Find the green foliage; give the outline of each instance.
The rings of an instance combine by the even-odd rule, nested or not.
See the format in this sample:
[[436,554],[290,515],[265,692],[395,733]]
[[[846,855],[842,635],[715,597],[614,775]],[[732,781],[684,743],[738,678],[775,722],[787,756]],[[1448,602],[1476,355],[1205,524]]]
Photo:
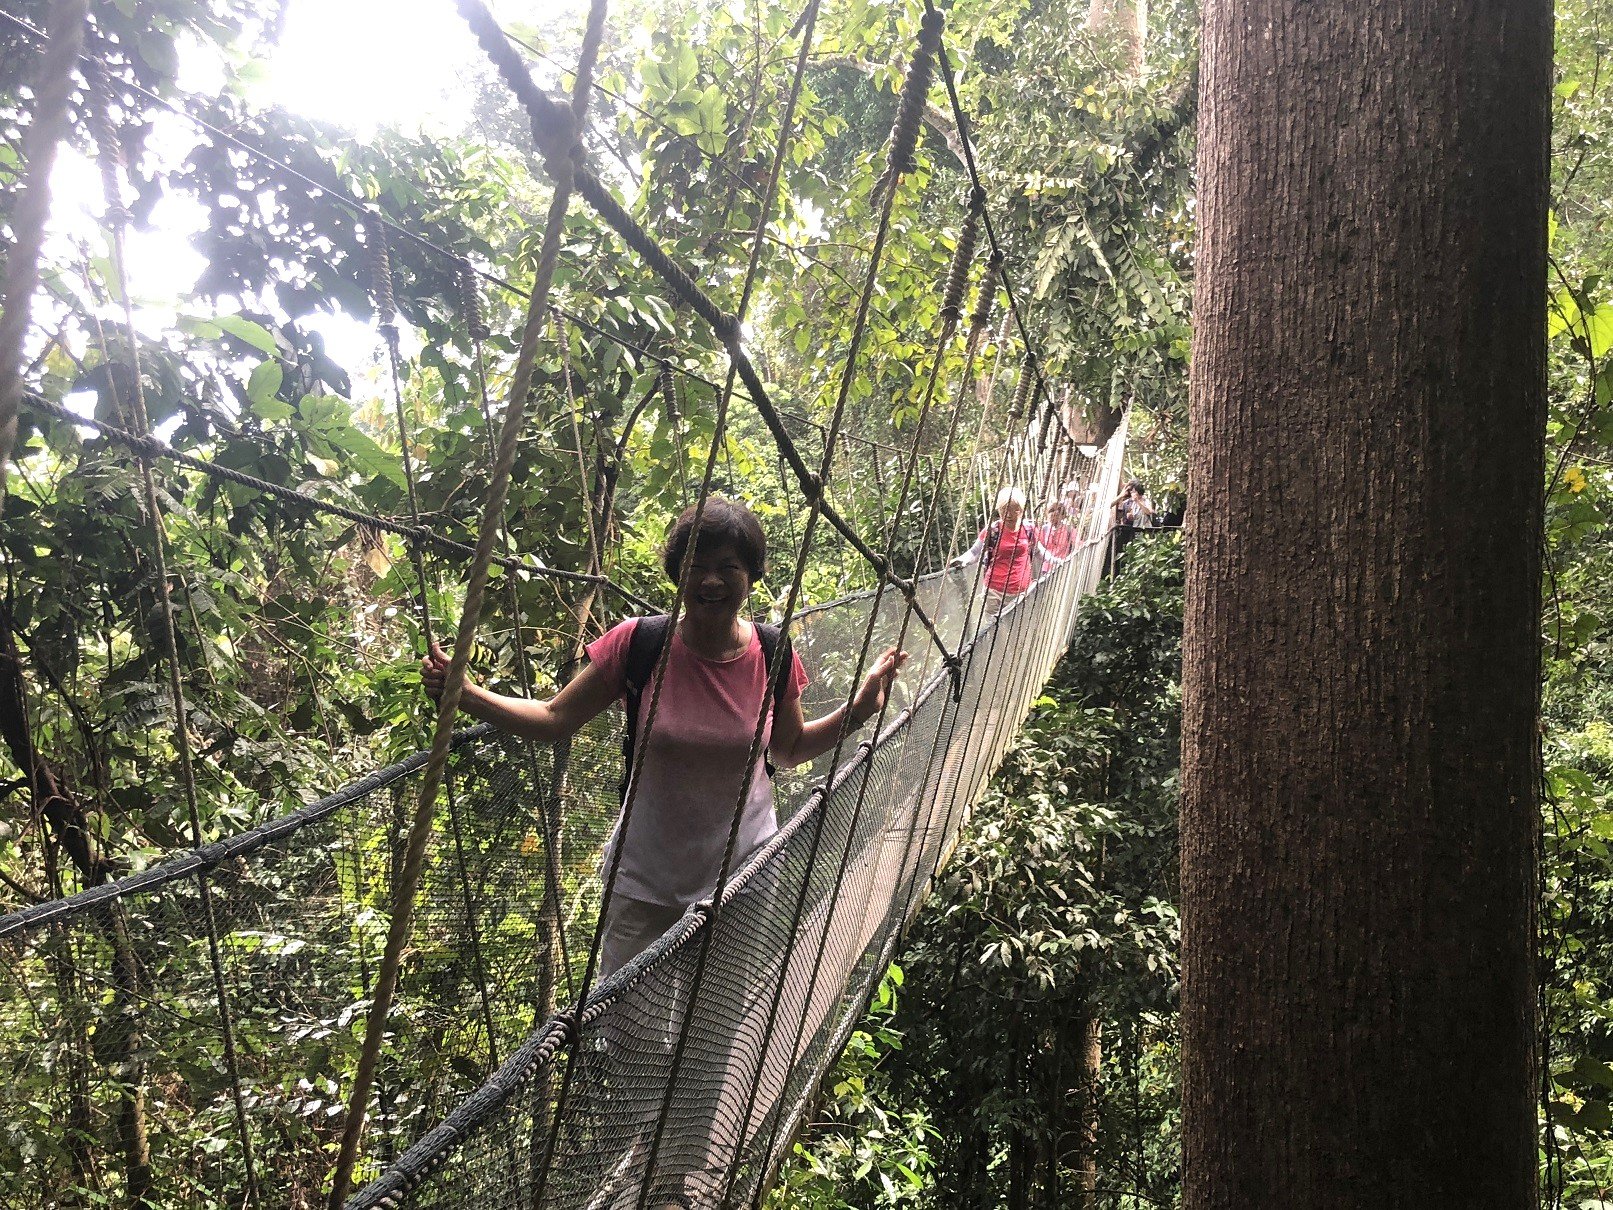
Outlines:
[[[52,245],[31,349],[30,385],[43,400],[126,428],[137,381],[157,435],[186,454],[352,509],[475,541],[492,441],[487,413],[503,404],[522,315],[520,294],[482,284],[492,336],[475,348],[445,249],[525,287],[549,190],[505,88],[483,76],[474,134],[428,140],[383,130],[370,139],[252,102],[279,30],[273,18],[231,0],[96,4],[91,32],[114,80],[110,116],[125,145],[136,241],[180,213],[203,263],[193,290],[162,299],[83,225]],[[15,642],[27,696],[4,701],[7,747],[0,754],[0,910],[63,893],[278,815],[420,745],[425,717],[415,669],[422,597],[440,634],[459,611],[461,562],[428,552],[423,585],[401,540],[160,461],[155,464],[201,797],[199,835],[186,813],[167,691],[151,525],[127,451],[89,430],[25,405],[0,534],[0,641]],[[965,178],[944,141],[927,136],[895,202],[858,371],[841,397],[897,88],[921,10],[853,2],[827,8],[779,183],[767,193],[793,63],[793,13],[768,5],[615,8],[592,144],[608,187],[730,309],[740,304],[758,223],[772,211],[751,278],[748,343],[810,464],[826,461],[836,503],[872,541],[890,536],[899,570],[926,570],[950,552],[951,516],[927,525],[932,491],[948,501],[973,487],[973,456],[1004,437],[979,419],[989,399],[966,393],[953,462],[940,459],[961,341],[940,352],[943,392],[923,415],[944,274],[957,238]],[[718,437],[723,353],[616,237],[580,206],[568,217],[555,294],[565,311],[542,348],[505,517],[514,548],[556,569],[605,571],[644,598],[665,599],[657,547],[715,450],[715,486],[753,503],[777,552],[755,605],[775,609],[789,590],[803,510],[753,406],[738,396]],[[183,1171],[207,1191],[162,1189],[169,1200],[239,1200],[222,1157],[233,1145],[210,990],[175,974],[202,968],[197,952],[139,951],[140,1011],[112,994],[118,946],[95,936],[78,953],[34,953],[19,979],[29,993],[0,1010],[0,1037],[63,1039],[48,1063],[22,1077],[0,1145],[0,1172],[26,1172],[41,1200],[126,1198],[116,1119],[142,1097],[161,1172]],[[313,936],[262,923],[225,940],[286,974],[261,1000],[235,1006],[247,1072],[272,1072],[249,1090],[264,1169],[294,1203],[318,1201],[319,1159],[354,1060],[369,967],[389,910],[382,884],[397,823],[379,811],[346,840],[369,874],[342,866],[332,875],[362,911]],[[585,602],[592,633],[624,611],[620,601],[534,576],[496,576],[474,664],[489,684],[512,687],[524,661],[546,689],[570,660]],[[407,997],[396,1022],[415,1080],[384,1115],[404,1138],[478,1071]],[[401,340],[398,391],[381,341],[355,356],[336,337],[376,320],[369,293],[376,231],[365,214],[385,216]],[[0,26],[0,179],[13,181],[30,106],[27,39]],[[867,569],[821,525],[801,568],[805,601],[833,598],[870,583]],[[570,820],[561,893],[581,928],[594,908],[599,819]],[[28,744],[60,779],[72,825],[40,824],[23,770]],[[133,86],[170,98],[327,189],[308,184],[155,106]],[[415,948],[406,978],[427,989],[464,961],[429,936]],[[314,853],[284,856],[258,890],[289,895],[325,866]],[[216,96],[178,95],[190,54],[224,65]],[[576,28],[519,31],[542,56],[573,62]],[[190,1066],[168,1072],[141,1015],[160,1020]],[[894,1197],[929,1171],[920,1145],[890,1175]],[[495,820],[467,820],[465,841],[474,854],[500,844]],[[920,447],[906,510],[894,517],[908,445]],[[656,391],[663,360],[682,370],[674,404]],[[897,1113],[884,1128],[890,1140],[923,1135],[915,1118]],[[63,835],[90,837],[93,861],[78,864]],[[95,151],[76,100],[74,146]],[[826,452],[825,425],[840,408],[842,440]],[[139,305],[133,338],[121,326],[124,296]],[[274,1002],[291,985],[320,1009]],[[24,0],[19,13],[42,25],[44,0]],[[427,881],[425,902],[451,901],[451,888]],[[871,1031],[868,1056],[892,1043]]]
[[1089,417],[1134,402],[1179,427],[1185,420],[1192,234],[1191,187],[1192,124],[1197,100],[1196,3],[1181,1],[1149,6],[1148,64],[1140,73],[1126,69],[1114,47],[1084,27],[1087,3],[1035,3],[962,9],[954,26],[976,37],[967,77],[970,102],[981,110],[981,143],[1024,246],[1026,264],[1021,274],[1040,305],[1050,363]]
[[811,1141],[799,1147],[769,1196],[768,1205],[777,1209],[836,1210],[842,1206],[887,1207],[918,1205],[933,1175],[931,1150],[941,1135],[923,1110],[899,1110],[887,1105],[893,1093],[881,1063],[903,1047],[903,1035],[894,1024],[904,973],[900,964],[891,965],[881,980],[862,1026],[853,1033],[828,1085],[823,1116],[811,1126]]
[[[868,1037],[836,1067],[818,1123],[799,1146],[779,1203],[846,1208],[893,1204],[892,1186],[911,1204],[931,1207],[1066,1204],[1080,1178],[1084,1091],[1081,1062],[1088,1021],[1096,1022],[1099,1050],[1094,1107],[1100,1187],[1128,1187],[1167,1204],[1175,1188],[1176,816],[1182,566],[1179,539],[1158,535],[1132,543],[1124,572],[1087,600],[1072,648],[989,791],[898,963],[904,982],[893,1012],[877,1012],[863,1025]],[[893,1138],[892,1123],[906,1123],[906,1133]]]
[[[484,288],[493,334],[477,359],[447,262],[409,239],[392,239],[409,438],[398,433],[382,346],[343,365],[325,344],[333,315],[370,324],[369,239],[353,209],[165,116],[126,85],[170,97],[197,47],[226,64],[217,96],[185,99],[208,119],[438,245],[525,284],[548,191],[505,89],[480,81],[475,136],[427,140],[384,131],[371,141],[248,101],[275,26],[240,0],[123,0],[94,6],[94,31],[114,79],[137,228],[155,221],[165,199],[196,209],[203,273],[185,298],[155,299],[122,273],[100,236],[52,244],[29,382],[47,400],[122,424],[137,362],[152,424],[176,448],[320,499],[406,520],[405,443],[417,470],[421,512],[447,536],[474,540],[490,442],[482,388],[496,408],[508,383],[520,298]],[[786,1206],[984,1206],[1077,1179],[1076,1021],[1100,1021],[1096,1163],[1111,1206],[1174,1196],[1176,654],[1181,569],[1174,539],[1133,543],[1128,570],[1094,599],[1069,657],[843,1062],[779,1195]],[[825,8],[781,182],[765,196],[789,84],[792,13],[775,5],[618,7],[600,76],[596,150],[611,189],[730,308],[738,305],[763,208],[775,215],[756,259],[747,338],[809,461],[818,463],[848,354],[891,115],[920,8],[844,0]],[[1192,248],[1193,0],[1151,5],[1148,67],[1136,73],[1084,25],[1085,2],[953,5],[947,32],[1015,279],[1036,296],[1052,375],[1088,419],[1133,402],[1134,466],[1159,496],[1180,486]],[[1585,1207],[1613,1201],[1613,660],[1606,633],[1613,595],[1613,94],[1597,0],[1560,0],[1555,108],[1545,627],[1548,1182]],[[402,542],[160,464],[171,580],[202,787],[202,840],[263,821],[419,744],[415,573]],[[0,532],[0,620],[26,674],[28,730],[112,871],[138,869],[191,842],[166,696],[150,537],[134,467],[114,444],[26,406]],[[715,445],[721,351],[613,235],[574,211],[556,281],[568,320],[544,348],[507,518],[517,548],[559,569],[588,570],[594,523],[612,576],[652,600],[663,594],[656,548]],[[898,567],[922,569],[946,552],[950,517],[925,530],[921,503],[938,482],[958,495],[971,467],[939,465],[944,435],[920,406],[965,184],[939,89],[912,177],[897,196],[859,375],[850,383],[832,480],[837,501],[867,535],[889,532],[905,447],[924,421],[917,483],[895,536]],[[68,1014],[75,1040],[17,1078],[17,1114],[0,1132],[0,1170],[28,1172],[42,1198],[119,1201],[121,1176],[107,1164],[80,1171],[87,1133],[110,1137],[128,1025],[95,952],[50,954],[33,1011]],[[240,1038],[244,1054],[296,1053],[302,1074],[275,1091],[282,1120],[260,1140],[271,1167],[329,1131],[330,1108],[350,1068],[365,990],[343,974],[385,926],[383,901],[314,946],[270,930],[235,941],[269,950],[339,1009],[305,1035],[248,1013]],[[523,659],[550,685],[571,653],[579,595],[536,577],[498,577],[476,662],[483,677],[508,686]],[[227,1120],[189,1112],[220,1077],[208,997],[175,997],[150,1007],[195,1032],[194,1065],[146,1092],[169,1152],[194,1155],[197,1173],[232,1143]],[[0,755],[0,909],[75,889],[89,879],[32,811],[15,749]],[[797,537],[793,493],[754,409],[736,398],[717,455],[716,486],[752,501],[780,553]],[[16,181],[33,48],[0,25],[0,184]],[[821,527],[803,568],[807,600],[866,586],[868,573]],[[457,613],[459,564],[431,556],[425,595],[439,624]],[[90,1123],[63,1126],[66,1090],[92,1070],[104,1077]],[[577,29],[519,30],[543,54],[570,63]],[[680,378],[676,414],[654,391],[662,358],[702,378]],[[795,568],[779,553],[756,603],[780,604]],[[422,1061],[422,1079],[470,1080],[444,1052]],[[569,901],[582,901],[592,877],[585,853],[566,872]],[[119,327],[124,295],[141,303],[136,350]],[[31,1039],[37,1022],[19,1009],[0,1036]],[[22,0],[10,10],[41,26],[45,0]],[[424,951],[424,977],[442,976],[451,956]],[[1011,367],[1017,354],[987,349],[981,368]],[[385,864],[384,828],[361,851]],[[74,145],[93,149],[79,111]],[[598,600],[595,628],[620,608]]]

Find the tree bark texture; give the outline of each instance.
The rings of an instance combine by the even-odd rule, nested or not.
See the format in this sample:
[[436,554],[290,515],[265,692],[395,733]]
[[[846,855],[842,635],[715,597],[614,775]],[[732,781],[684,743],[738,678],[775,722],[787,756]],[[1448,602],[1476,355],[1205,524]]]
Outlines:
[[1081,1040],[1081,1060],[1078,1073],[1080,1155],[1078,1164],[1073,1165],[1077,1198],[1072,1201],[1072,1210],[1095,1210],[1097,1205],[1098,1161],[1097,1153],[1099,1096],[1102,1061],[1101,1036],[1102,1020],[1094,1005],[1089,1005],[1082,1023]]
[[1184,1207],[1261,1208],[1521,1207],[1535,1204],[1534,920],[1547,157],[1553,21],[1549,0],[1209,0],[1204,15],[1195,347],[1191,373],[1190,532],[1185,634],[1182,831]]

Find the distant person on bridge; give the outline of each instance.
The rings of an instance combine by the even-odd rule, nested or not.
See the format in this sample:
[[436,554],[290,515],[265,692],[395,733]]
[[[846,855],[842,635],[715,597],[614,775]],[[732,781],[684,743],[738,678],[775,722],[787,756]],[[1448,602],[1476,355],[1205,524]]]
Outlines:
[[1156,510],[1141,481],[1132,478],[1112,503],[1114,527],[1108,560],[1108,574],[1117,574],[1123,561],[1123,552],[1137,531],[1152,528],[1156,521]]
[[981,531],[976,541],[970,549],[950,562],[949,569],[957,570],[984,559],[986,593],[984,616],[996,616],[1007,602],[1023,593],[1035,579],[1039,564],[1049,557],[1038,538],[1037,527],[1023,515],[1027,496],[1019,487],[1004,487],[997,497],[998,518]]
[[[841,730],[861,727],[879,712],[908,654],[891,647],[879,656],[849,705],[809,722],[800,704],[807,671],[775,627],[756,624],[743,615],[766,563],[766,539],[756,516],[741,504],[715,497],[706,502],[697,527],[694,506],[684,511],[666,536],[661,567],[674,583],[692,540],[694,551],[679,624],[670,634],[670,652],[653,726],[645,736],[652,693],[652,674],[671,629],[666,616],[625,619],[586,648],[590,663],[549,701],[504,696],[467,682],[460,705],[470,716],[543,744],[566,740],[619,699],[630,712],[623,798],[635,742],[646,743],[625,837],[619,820],[603,857],[607,873],[621,848],[618,873],[602,941],[601,975],[615,971],[658,939],[695,903],[713,895],[746,771],[745,767],[775,656],[789,658],[764,726],[762,751],[779,767],[799,766],[833,749]],[[731,871],[777,831],[772,782],[764,759],[759,755],[743,805]],[[440,696],[449,657],[435,645],[421,667],[425,688],[433,697]]]
[[1047,506],[1047,518],[1038,528],[1038,539],[1049,558],[1061,563],[1068,558],[1075,545],[1075,530],[1069,519],[1068,507],[1062,499],[1053,501]]
[[1060,492],[1060,500],[1064,506],[1068,517],[1073,525],[1079,518],[1083,509],[1082,488],[1078,481],[1072,480],[1065,483]]
[[1115,511],[1115,523],[1135,529],[1149,529],[1154,523],[1156,510],[1143,485],[1138,479],[1131,479],[1113,503]]

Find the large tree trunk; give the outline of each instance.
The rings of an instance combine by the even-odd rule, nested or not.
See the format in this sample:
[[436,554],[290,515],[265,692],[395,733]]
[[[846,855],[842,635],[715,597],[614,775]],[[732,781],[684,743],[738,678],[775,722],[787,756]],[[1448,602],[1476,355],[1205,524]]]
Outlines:
[[1101,1018],[1094,1003],[1085,998],[1072,1015],[1063,1045],[1069,1050],[1068,1078],[1059,1078],[1056,1089],[1057,1105],[1053,1167],[1057,1183],[1049,1205],[1057,1210],[1092,1210],[1096,1207],[1097,1171],[1098,1096],[1101,1073]]
[[1134,71],[1141,71],[1146,61],[1147,0],[1091,0],[1087,22],[1088,28],[1098,32],[1113,32],[1123,43],[1129,63]]
[[1545,217],[1552,26],[1550,0],[1210,0],[1204,20],[1196,327],[1192,368],[1191,517],[1185,640],[1182,832],[1184,1207],[1520,1207],[1535,1204],[1533,919],[1544,354]]

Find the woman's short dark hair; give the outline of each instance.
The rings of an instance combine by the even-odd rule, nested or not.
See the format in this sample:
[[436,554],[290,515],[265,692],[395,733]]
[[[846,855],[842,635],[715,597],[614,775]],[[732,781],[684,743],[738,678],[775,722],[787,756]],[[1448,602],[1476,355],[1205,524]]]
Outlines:
[[700,516],[697,535],[695,531],[696,506],[690,506],[681,514],[668,531],[662,553],[662,567],[669,580],[676,585],[692,534],[695,539],[696,552],[727,543],[734,547],[753,582],[761,580],[765,572],[767,549],[766,537],[756,516],[742,504],[720,497],[712,497],[707,500]]

